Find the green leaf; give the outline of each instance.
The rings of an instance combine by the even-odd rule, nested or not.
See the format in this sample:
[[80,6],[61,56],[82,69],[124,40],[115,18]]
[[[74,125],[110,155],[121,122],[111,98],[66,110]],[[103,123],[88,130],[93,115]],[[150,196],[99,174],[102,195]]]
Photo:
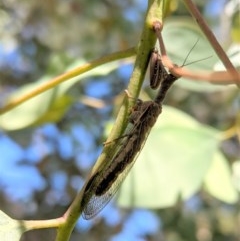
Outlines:
[[[44,122],[56,121],[57,119],[53,117],[52,113],[52,109],[57,105],[58,100],[60,103],[60,99],[64,97],[59,94],[61,91],[59,87],[55,88],[47,91],[33,98],[10,111],[2,115],[0,119],[0,125],[2,129],[9,130],[15,130],[23,128],[34,125],[39,119],[43,120],[43,116],[45,116]],[[51,78],[47,76],[41,79],[36,83],[27,85],[22,88],[16,93],[15,92],[14,97],[20,96],[25,93],[27,93],[37,87],[42,83]],[[62,105],[58,114],[58,117],[62,115],[68,107],[72,100],[64,98],[66,99],[62,101]]]
[[230,167],[226,159],[223,155],[223,154],[218,151],[214,154],[214,158],[210,168],[204,180],[205,188],[211,195],[220,200],[231,204],[237,202],[238,198],[238,194],[236,190],[233,185],[230,169]]
[[4,213],[5,212],[0,211],[0,233],[1,241],[19,241],[21,237],[25,230],[24,226],[22,226],[20,221],[17,221],[11,218]]
[[118,204],[124,207],[140,207],[155,208],[168,207],[175,204],[179,197],[186,200],[199,190],[205,177],[208,172],[213,160],[213,157],[218,145],[218,131],[210,127],[202,125],[189,116],[173,108],[164,106],[164,111],[156,124],[152,130],[146,144],[135,165],[123,184],[118,197]]
[[[65,113],[74,100],[68,95],[66,93],[72,86],[82,78],[97,75],[105,75],[114,69],[118,67],[120,63],[119,61],[115,61],[115,62],[101,66],[78,77],[73,78],[61,84],[56,87],[45,92],[27,101],[19,106],[8,112],[2,115],[0,119],[0,128],[7,130],[15,130],[25,128],[29,126],[37,125],[42,124],[48,122],[55,122],[62,118]],[[52,78],[49,76],[45,76],[33,84],[29,84],[23,87],[16,92],[12,97],[13,98],[24,94],[38,87],[44,82],[45,82]],[[79,65],[79,61],[70,66],[68,69],[72,69],[74,66]]]

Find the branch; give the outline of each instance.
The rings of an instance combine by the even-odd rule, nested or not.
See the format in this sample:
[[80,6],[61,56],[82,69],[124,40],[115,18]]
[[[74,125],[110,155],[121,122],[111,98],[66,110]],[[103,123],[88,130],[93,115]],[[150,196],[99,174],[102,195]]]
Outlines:
[[2,114],[12,109],[26,101],[48,90],[57,86],[65,81],[69,80],[74,77],[75,77],[102,65],[113,61],[125,58],[127,58],[134,55],[136,52],[135,48],[132,48],[114,53],[108,55],[92,61],[74,69],[61,75],[46,82],[45,82],[32,91],[30,91],[27,93],[19,97],[11,99],[6,105],[0,108],[0,114]]
[[229,59],[227,55],[218,42],[216,38],[196,7],[191,0],[184,0],[185,5],[187,6],[190,12],[205,35],[205,37],[206,37],[218,56],[224,65],[226,69],[232,76],[232,78],[237,86],[240,87],[240,81],[238,77],[238,73],[236,69],[233,65]]
[[[237,77],[235,74],[234,76],[230,73],[227,71],[204,72],[200,71],[194,71],[194,72],[186,68],[184,68],[177,66],[173,66],[168,70],[175,76],[179,76],[184,77],[189,79],[193,79],[195,81],[201,81],[208,82],[213,84],[217,84],[224,85],[234,84],[238,81],[240,81],[240,74],[238,71],[237,73]],[[168,63],[167,61],[167,64],[163,58],[163,62],[166,67]]]
[[236,73],[232,74],[232,72],[228,71],[208,72],[209,73],[203,72],[198,72],[198,73],[195,71],[193,72],[185,68],[182,68],[182,66],[178,66],[172,62],[172,60],[168,57],[164,43],[161,32],[162,30],[162,25],[159,21],[155,21],[157,22],[154,22],[153,28],[155,32],[158,39],[161,52],[161,59],[164,65],[168,68],[170,73],[177,77],[181,77],[190,78],[195,80],[198,81],[198,80],[210,82],[214,84],[232,84],[240,82],[240,73],[236,71]]
[[57,219],[41,220],[27,220],[19,221],[26,229],[26,231],[37,229],[52,228],[56,228],[60,226],[64,221],[64,219],[62,218],[55,218]]
[[[109,156],[112,156],[117,147],[115,142],[111,140],[113,140],[120,136],[122,132],[123,132],[127,125],[127,118],[130,110],[139,94],[145,75],[147,68],[149,60],[149,53],[153,48],[156,41],[156,37],[154,33],[152,28],[153,22],[157,20],[162,21],[163,5],[163,1],[159,0],[149,0],[148,5],[147,13],[145,18],[145,22],[137,50],[137,54],[134,67],[130,81],[128,87],[128,91],[133,98],[129,98],[125,97],[121,108],[118,114],[116,121],[107,141],[111,143],[111,144],[104,146],[102,153],[98,159],[86,181],[85,185],[82,189],[78,194],[71,205],[67,211],[64,215],[65,222],[58,230],[56,241],[68,241],[77,220],[81,214],[83,210],[85,205],[82,201],[84,190],[88,182],[92,176],[98,171],[105,167],[111,159]],[[88,202],[86,197],[84,197],[84,202]],[[89,193],[89,198],[91,197],[91,193]]]

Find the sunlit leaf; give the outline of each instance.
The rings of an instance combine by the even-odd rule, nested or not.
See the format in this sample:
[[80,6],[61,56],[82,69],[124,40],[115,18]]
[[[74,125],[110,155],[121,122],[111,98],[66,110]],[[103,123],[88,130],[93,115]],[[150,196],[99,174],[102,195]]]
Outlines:
[[208,192],[213,196],[221,200],[222,201],[229,203],[235,203],[238,199],[238,194],[236,190],[233,185],[230,169],[229,165],[225,157],[224,157],[222,153],[218,152],[214,153],[214,158],[211,166],[208,172],[204,181],[205,187]]
[[184,200],[190,197],[199,190],[206,175],[211,167],[214,155],[218,145],[218,131],[210,127],[198,123],[191,117],[173,109],[165,106],[163,114],[159,118],[157,123],[152,130],[146,144],[135,165],[121,188],[118,198],[118,202],[121,206],[128,207],[142,207],[153,208],[168,207],[176,203],[177,199],[181,196]]
[[0,212],[0,233],[1,241],[19,241],[21,236],[24,231],[26,231],[24,227],[22,226],[20,221],[17,221],[11,218],[1,211]]
[[236,160],[232,165],[232,169],[233,183],[234,187],[239,191],[240,191],[240,160]]
[[[47,113],[52,111],[51,108],[55,106],[56,101],[60,99],[58,87],[55,88],[47,91],[37,96],[8,112],[2,115],[0,119],[0,125],[2,129],[9,130],[14,130],[24,128],[32,125],[45,115],[45,122],[55,120],[49,117]],[[15,96],[20,96],[25,93],[27,93],[38,86],[40,84],[50,78],[46,77],[38,81],[38,83],[30,84],[21,88],[18,92],[13,95]],[[69,106],[69,102],[67,101],[62,103],[62,107],[58,115],[64,111]]]

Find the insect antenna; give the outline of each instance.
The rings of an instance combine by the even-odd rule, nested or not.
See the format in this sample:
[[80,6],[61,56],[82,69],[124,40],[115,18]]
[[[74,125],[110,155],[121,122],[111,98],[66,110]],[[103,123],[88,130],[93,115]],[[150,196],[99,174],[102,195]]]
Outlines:
[[184,67],[192,64],[195,63],[205,60],[206,60],[212,57],[213,56],[209,56],[198,60],[193,61],[186,64],[184,64],[180,67]]
[[186,64],[186,62],[191,53],[196,46],[200,39],[198,38],[190,50],[185,58],[183,64],[179,67],[182,67],[190,65],[194,63],[195,63],[208,59],[212,57],[213,56],[210,56],[197,60],[190,62]]

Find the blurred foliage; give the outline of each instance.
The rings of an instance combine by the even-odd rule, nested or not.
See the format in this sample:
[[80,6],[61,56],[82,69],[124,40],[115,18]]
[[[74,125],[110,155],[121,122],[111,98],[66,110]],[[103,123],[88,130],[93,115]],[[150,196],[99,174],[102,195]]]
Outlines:
[[[61,97],[55,103],[52,99],[60,93],[53,89],[45,93],[29,106],[19,113],[15,112],[5,123],[9,125],[13,123],[21,124],[24,129],[8,128],[0,133],[0,151],[9,150],[1,159],[1,164],[14,156],[18,161],[14,164],[9,161],[8,166],[1,165],[2,170],[0,182],[0,206],[5,213],[17,219],[43,219],[54,218],[62,215],[82,185],[84,179],[97,158],[104,139],[103,135],[106,122],[113,119],[121,103],[122,92],[126,88],[132,67],[128,62],[125,68],[109,65],[102,73],[98,72],[74,80],[67,86],[59,86]],[[146,9],[147,1],[127,0],[123,1],[97,0],[88,1],[76,0],[65,1],[55,0],[48,1],[4,0],[0,4],[0,105],[4,104],[8,97],[25,89],[30,85],[35,86],[42,79],[49,80],[48,76],[56,76],[64,72],[72,65],[82,61],[91,60],[112,52],[125,49],[134,46],[138,43]],[[145,240],[196,240],[200,241],[219,240],[230,241],[239,239],[239,203],[225,204],[231,197],[224,196],[223,178],[234,178],[236,187],[239,191],[239,173],[237,165],[233,165],[240,156],[239,142],[233,135],[221,142],[214,139],[213,135],[203,136],[193,146],[197,152],[198,145],[209,137],[216,149],[216,143],[220,145],[215,158],[219,160],[218,171],[206,176],[204,183],[197,183],[198,190],[185,195],[189,198],[185,203],[178,197],[174,196],[174,201],[179,200],[173,207],[155,210],[161,221],[161,228],[156,232],[137,236]],[[195,131],[212,127],[219,133],[236,125],[236,114],[239,110],[239,94],[234,86],[215,86],[198,83],[179,81],[168,95],[165,103],[185,112],[192,116],[199,125]],[[171,1],[169,8],[173,13],[168,15],[163,33],[167,49],[174,61],[180,65],[196,40],[201,34],[181,2]],[[238,40],[239,31],[236,12],[224,15],[226,7],[222,6],[218,13],[214,12],[214,1],[205,1],[197,0],[197,4],[226,50],[231,48]],[[122,216],[118,222],[113,223],[113,213],[109,221],[102,213],[95,221],[85,224],[81,219],[70,240],[107,240],[115,237],[124,230],[124,225],[128,220],[130,212],[121,211]],[[36,240],[54,240],[54,230],[38,230],[24,234],[21,241]],[[210,47],[202,37],[196,50],[191,53],[189,62],[214,54]],[[156,129],[154,141],[155,145],[154,152],[149,149],[138,159],[148,159],[149,155],[157,156],[158,149],[156,139],[169,137],[169,133],[161,137],[160,129]],[[191,68],[212,70],[217,61],[214,55],[212,59],[193,64]],[[192,132],[187,136],[182,134],[181,130],[170,129],[172,138],[176,135],[176,146],[183,139],[192,141]],[[169,175],[165,188],[166,192],[179,182]],[[141,97],[153,97],[154,93],[145,86]],[[194,176],[200,166],[193,163],[188,174]],[[169,117],[173,123],[181,123],[179,117]],[[207,158],[211,150],[204,150],[202,158]],[[234,58],[239,59],[239,46],[235,52]],[[2,143],[5,139],[11,148],[5,148]],[[153,168],[158,175],[162,174],[160,169]],[[173,150],[171,155],[165,157],[165,163],[170,156],[176,154]],[[136,191],[143,180],[138,176],[139,180]],[[149,175],[153,177],[152,173],[145,173],[145,178]],[[211,164],[205,159],[206,166]],[[180,161],[185,162],[182,155]],[[148,201],[145,196],[141,200]],[[205,186],[199,191],[201,185]],[[30,180],[25,178],[30,175]]]

